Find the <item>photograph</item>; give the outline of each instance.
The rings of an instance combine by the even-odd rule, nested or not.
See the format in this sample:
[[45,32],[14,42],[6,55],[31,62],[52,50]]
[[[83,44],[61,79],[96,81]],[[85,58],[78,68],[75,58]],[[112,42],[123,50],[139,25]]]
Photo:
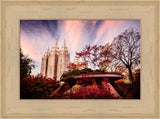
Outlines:
[[141,27],[140,20],[20,20],[20,83],[20,99],[140,99],[140,71],[141,67],[140,62],[140,51]]

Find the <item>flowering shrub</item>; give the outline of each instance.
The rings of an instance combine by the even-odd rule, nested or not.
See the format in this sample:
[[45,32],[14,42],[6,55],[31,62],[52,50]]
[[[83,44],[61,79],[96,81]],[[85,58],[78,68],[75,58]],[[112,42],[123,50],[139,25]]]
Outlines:
[[86,62],[81,62],[77,64],[73,63],[71,63],[66,67],[71,70],[74,69],[79,69],[84,67],[88,65],[88,63]]
[[137,79],[136,81],[131,84],[125,83],[116,82],[116,86],[117,85],[120,92],[123,92],[124,96],[123,94],[123,98],[128,99],[140,99],[140,80]]
[[44,98],[48,98],[50,94],[56,90],[59,86],[58,81],[57,81],[54,79],[48,78],[41,76],[37,76],[35,77],[34,76],[30,77],[24,78],[20,80],[20,98],[23,99],[33,99]]
[[[64,88],[65,86],[64,93],[64,94],[57,98],[66,99],[109,99],[118,98],[116,99],[122,98],[119,95],[110,84],[107,78],[103,78],[103,81],[102,79],[101,84],[97,84],[97,83],[96,79],[92,78],[88,78],[82,77],[84,78],[79,79],[73,87],[72,87],[67,83],[69,82],[66,82]],[[57,97],[52,97],[55,98]],[[100,78],[99,80],[101,80]]]
[[[42,76],[38,76],[34,77],[34,76],[21,79],[20,82],[20,95],[21,99],[113,99],[130,98],[135,99],[133,98],[139,99],[140,97],[140,82],[138,81],[131,84],[125,84],[120,81],[115,83],[117,86],[119,91],[117,92],[117,88],[115,91],[115,87],[113,87],[109,81],[109,79],[104,77],[102,78],[88,78],[84,75],[82,75],[82,77],[78,79],[72,78],[67,79],[66,82],[61,85],[60,86],[59,82],[53,79],[44,77]],[[117,93],[119,92],[123,92],[124,95],[120,95]]]

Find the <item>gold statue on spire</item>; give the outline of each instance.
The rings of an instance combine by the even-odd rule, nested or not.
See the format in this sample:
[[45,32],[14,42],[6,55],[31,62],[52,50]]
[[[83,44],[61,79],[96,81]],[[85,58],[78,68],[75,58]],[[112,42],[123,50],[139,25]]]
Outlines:
[[57,46],[57,36],[58,38],[57,34],[56,37],[55,46]]
[[56,39],[57,41],[57,37],[58,37],[56,34]]

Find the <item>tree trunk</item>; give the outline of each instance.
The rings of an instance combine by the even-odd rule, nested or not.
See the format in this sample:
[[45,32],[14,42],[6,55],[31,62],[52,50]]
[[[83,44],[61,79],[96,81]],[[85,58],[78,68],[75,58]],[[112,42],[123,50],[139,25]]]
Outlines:
[[132,83],[133,81],[133,77],[131,69],[131,67],[128,67],[129,74],[129,78]]

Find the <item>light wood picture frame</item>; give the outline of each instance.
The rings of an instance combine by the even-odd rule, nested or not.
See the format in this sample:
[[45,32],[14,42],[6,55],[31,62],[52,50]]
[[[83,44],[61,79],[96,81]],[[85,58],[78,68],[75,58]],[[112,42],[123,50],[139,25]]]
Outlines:
[[[1,68],[0,74],[1,80],[1,91],[0,95],[1,105],[0,117],[3,119],[8,118],[156,118],[156,119],[160,118],[159,111],[159,60],[159,17],[159,10],[160,0],[145,0],[147,1],[127,0],[123,1],[121,0],[117,1],[105,0],[100,1],[96,0],[91,1],[85,0],[63,0],[59,1],[53,0],[41,1],[35,0],[0,0],[1,12],[1,47],[0,56],[1,60],[0,64]],[[45,20],[94,20],[140,20],[141,22],[141,93],[141,99],[117,100],[113,99],[105,100],[101,99],[101,100],[92,99],[82,100],[59,100],[49,99],[45,100],[43,99],[39,100],[35,99],[29,100],[31,99],[21,100],[20,97],[20,63],[19,55],[20,45],[20,20],[40,20]]]

